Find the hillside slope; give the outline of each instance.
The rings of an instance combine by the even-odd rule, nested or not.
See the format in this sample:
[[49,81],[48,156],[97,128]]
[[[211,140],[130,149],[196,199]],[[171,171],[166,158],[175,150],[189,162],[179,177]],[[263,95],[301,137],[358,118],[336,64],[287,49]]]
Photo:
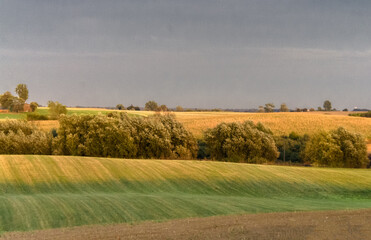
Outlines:
[[97,224],[128,222],[136,222],[146,220],[162,220],[178,218],[232,214],[308,210],[371,208],[371,171],[364,169],[335,169],[271,166],[197,161],[108,159],[58,156],[17,156],[0,156],[0,231],[31,230]]

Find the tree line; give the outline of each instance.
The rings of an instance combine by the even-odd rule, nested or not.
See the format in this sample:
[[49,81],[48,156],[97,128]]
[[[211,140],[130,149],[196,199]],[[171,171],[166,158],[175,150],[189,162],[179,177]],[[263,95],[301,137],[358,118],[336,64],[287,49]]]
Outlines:
[[[15,87],[15,91],[18,96],[14,96],[11,92],[7,91],[4,93],[0,95],[0,104],[1,108],[9,110],[11,112],[16,112],[16,113],[25,111],[25,104],[29,97],[29,92],[28,88],[26,84],[18,84],[16,88]],[[35,102],[31,102],[30,105],[30,109],[32,112],[36,111],[36,110],[39,105]]]
[[264,163],[281,161],[320,166],[365,168],[371,162],[367,157],[367,150],[365,140],[361,135],[350,132],[342,128],[326,132],[322,131],[312,136],[306,135],[302,136],[292,133],[287,136],[273,136],[272,132],[260,123],[255,124],[250,121],[239,123],[222,123],[215,127],[205,131],[203,139],[197,141],[189,131],[170,114],[157,114],[147,117],[130,116],[125,113],[119,112],[106,115],[61,115],[59,120],[60,126],[57,130],[46,132],[25,121],[8,120],[0,122],[0,154],[44,154],[128,158],[183,159],[206,159],[244,163]]

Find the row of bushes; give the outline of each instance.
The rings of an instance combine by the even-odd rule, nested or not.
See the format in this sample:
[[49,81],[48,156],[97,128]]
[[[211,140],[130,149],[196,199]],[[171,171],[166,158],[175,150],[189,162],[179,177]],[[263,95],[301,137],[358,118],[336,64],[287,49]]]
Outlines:
[[204,141],[206,146],[203,150],[205,155],[209,155],[214,160],[255,163],[272,162],[276,160],[304,164],[312,164],[317,166],[344,167],[362,168],[366,167],[371,163],[367,156],[367,149],[365,140],[361,135],[350,132],[341,127],[335,130],[327,132],[322,131],[310,137],[308,135],[300,136],[298,134],[292,133],[287,136],[274,137],[271,131],[259,123],[256,125],[250,121],[242,123],[223,123],[212,129],[206,131]]
[[196,157],[197,153],[197,143],[193,135],[184,128],[183,125],[176,121],[174,117],[170,115],[155,115],[147,118],[141,117],[130,117],[126,114],[122,113],[113,113],[106,116],[100,115],[96,116],[88,115],[76,116],[78,115],[65,116],[60,119],[60,126],[57,132],[57,136],[53,142],[54,154],[67,155],[90,156],[132,158],[150,158],[173,159],[192,159]]
[[29,154],[48,155],[52,153],[52,134],[42,131],[34,126],[29,124],[25,121],[9,120],[7,121],[0,121],[0,154]]
[[271,131],[259,123],[255,124],[250,121],[239,123],[223,123],[205,132],[204,139],[197,142],[191,133],[184,128],[172,115],[156,115],[149,117],[130,117],[123,113],[113,113],[106,116],[102,115],[95,116],[89,115],[82,115],[62,116],[60,120],[60,126],[58,130],[47,133],[25,122],[19,121],[6,121],[0,122],[0,154],[47,154],[106,157],[129,158],[191,159],[200,158],[209,158],[214,160],[239,162],[256,163],[272,162],[277,160],[312,164],[320,166],[343,167],[366,167],[369,162],[365,141],[360,135],[351,133],[342,128],[328,132],[321,132],[310,137],[306,135],[302,136],[292,133],[288,136],[274,137]]
[[149,158],[172,159],[194,159],[197,155],[197,143],[193,135],[189,132],[171,115],[157,115],[146,118],[142,117],[131,117],[122,113],[113,113],[108,116],[100,115],[96,116],[90,115],[83,115],[79,116],[75,115],[69,116],[64,115],[60,119],[60,126],[58,130],[47,133],[24,121],[4,121],[0,122],[0,154],[36,154],[47,155],[51,154],[62,155],[89,156],[127,158]]
[[371,118],[371,111],[369,111],[365,113],[353,113],[349,114],[349,116],[364,117]]

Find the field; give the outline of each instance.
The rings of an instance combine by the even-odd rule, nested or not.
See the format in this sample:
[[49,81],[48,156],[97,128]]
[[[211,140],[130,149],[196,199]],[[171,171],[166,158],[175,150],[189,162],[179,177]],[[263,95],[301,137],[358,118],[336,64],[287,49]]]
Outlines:
[[[288,134],[293,131],[299,134],[312,134],[320,130],[330,130],[342,126],[348,130],[362,134],[367,138],[371,140],[371,118],[353,117],[348,116],[346,112],[304,112],[299,113],[295,112],[287,113],[245,113],[223,112],[174,112],[176,118],[198,138],[201,138],[204,130],[211,128],[222,122],[244,121],[249,120],[256,122],[261,122],[268,127],[277,135]],[[68,108],[68,115],[77,114],[106,114],[116,110],[87,108]],[[48,130],[59,126],[57,121],[35,121],[34,123],[44,129]],[[25,119],[26,115],[24,113],[18,114],[12,114],[8,113],[4,114],[0,114],[0,119]],[[133,116],[146,116],[154,114],[154,112],[144,111],[124,111]],[[36,111],[41,114],[47,114],[47,108],[40,108]]]
[[160,221],[183,218],[252,213],[352,209],[371,208],[371,175],[369,169],[333,169],[240,164],[202,161],[109,159],[60,156],[40,156],[2,155],[0,159],[0,224],[2,232],[34,230],[77,226],[93,224],[134,223],[149,220]]
[[208,217],[204,218],[191,218],[161,222],[145,222],[137,224],[127,224],[97,225],[69,228],[55,229],[27,232],[7,233],[0,237],[0,240],[24,240],[22,239],[35,240],[41,239],[60,240],[66,239],[83,240],[88,239],[92,240],[105,239],[138,239],[143,240],[162,239],[187,240],[194,239],[205,240],[226,239],[237,240],[246,239],[253,240],[257,239],[262,240],[312,239],[310,240],[333,239],[341,240],[358,239],[371,239],[371,231],[367,223],[371,217],[371,209],[366,210],[326,211],[302,212],[273,213]]
[[197,137],[201,137],[203,130],[214,127],[221,122],[232,122],[236,121],[240,122],[248,120],[255,122],[260,122],[271,129],[275,135],[289,134],[293,131],[299,134],[312,134],[320,130],[331,130],[341,126],[351,131],[359,133],[370,139],[371,137],[371,118],[351,117],[340,113],[314,112],[305,112],[298,113],[294,112],[288,113],[241,113],[219,112],[187,112],[183,113],[176,113],[177,119],[181,122]]

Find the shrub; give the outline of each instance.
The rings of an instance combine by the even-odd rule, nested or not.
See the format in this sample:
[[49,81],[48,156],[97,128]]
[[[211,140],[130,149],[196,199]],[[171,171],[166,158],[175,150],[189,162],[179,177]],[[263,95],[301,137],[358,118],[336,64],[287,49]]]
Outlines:
[[31,154],[48,155],[52,153],[51,146],[51,134],[47,133],[24,121],[10,120],[6,121],[0,121],[0,154]]
[[358,168],[362,168],[366,167],[368,162],[367,155],[367,149],[365,139],[361,135],[350,132],[341,127],[336,130],[328,132],[321,132],[314,135],[308,142],[303,153],[306,160],[320,166],[339,167]]
[[26,117],[27,121],[45,120],[49,120],[48,116],[39,114],[40,113],[31,112],[33,113],[27,113]]
[[256,163],[260,163],[277,160],[278,152],[270,130],[265,128],[261,123],[255,124],[251,121],[247,121],[243,123],[222,123],[212,129],[207,130],[204,137],[211,157],[216,160],[239,162]]
[[63,114],[67,114],[67,110],[66,106],[58,102],[49,101],[48,104],[49,110],[49,114],[51,119],[59,119],[59,117]]
[[31,111],[34,112],[36,111],[39,106],[37,102],[31,102],[30,105]]

